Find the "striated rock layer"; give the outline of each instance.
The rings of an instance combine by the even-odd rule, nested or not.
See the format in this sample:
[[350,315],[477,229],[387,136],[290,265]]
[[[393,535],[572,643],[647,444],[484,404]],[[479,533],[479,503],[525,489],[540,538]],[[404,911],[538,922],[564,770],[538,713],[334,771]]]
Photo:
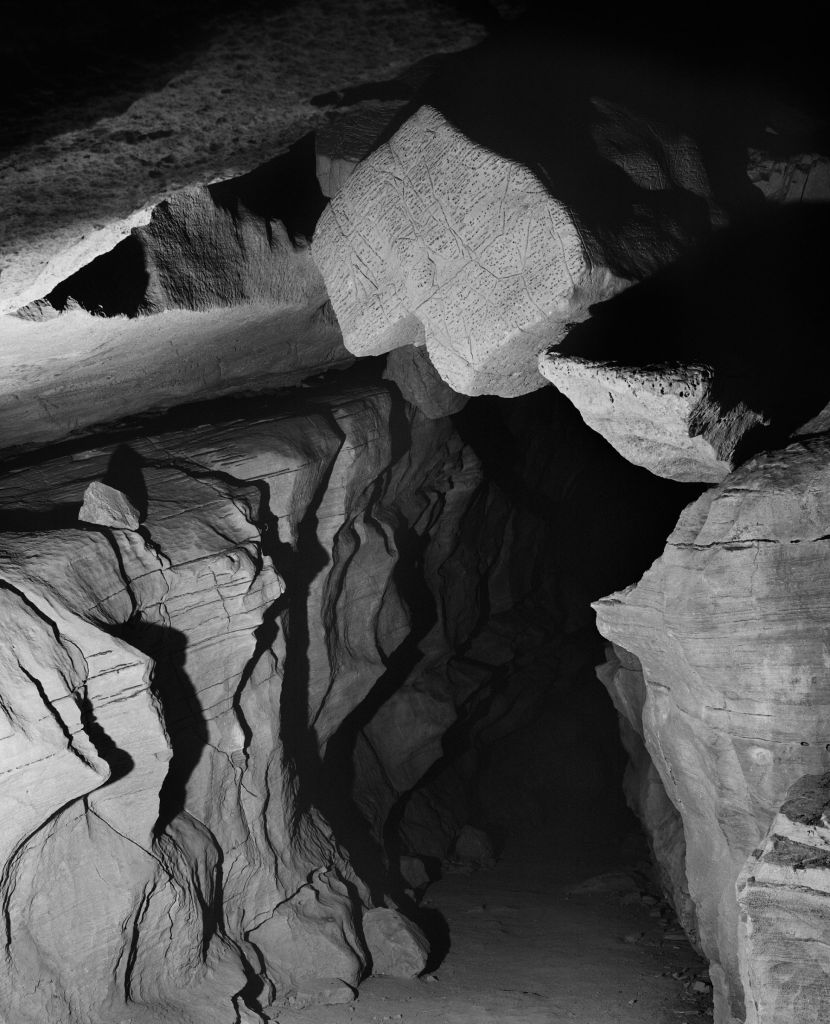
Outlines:
[[738,878],[737,891],[740,910],[739,941],[742,978],[746,994],[747,1024],[763,1024],[788,1020],[811,1024],[826,1020],[830,1011],[830,930],[826,921],[830,893],[830,772],[823,775],[807,775],[793,784],[761,847],[753,852]]
[[[0,895],[6,910],[0,1016],[20,1022],[132,1018],[136,1022],[249,1020],[252,1008],[345,998],[369,963],[359,917],[373,902],[347,851],[351,843],[347,819],[326,820],[326,746],[384,673],[387,662],[411,631],[414,611],[398,578],[403,550],[446,545],[440,510],[465,503],[478,478],[475,464],[446,420],[428,421],[380,388],[364,388],[272,416],[139,438],[7,473],[0,481],[0,596],[4,613],[2,758],[6,815]],[[97,481],[125,496],[141,516],[138,530],[80,523],[76,520],[88,485]],[[393,447],[392,416],[406,441]]]
[[825,599],[830,571],[830,440],[823,436],[754,458],[684,511],[663,553],[638,584],[595,603],[600,632],[641,661],[643,696],[631,693],[632,681],[612,671],[617,701],[642,702],[641,720],[644,743],[670,799],[684,821],[688,891],[695,907],[701,947],[710,959],[718,1022],[743,1019],[745,1011],[741,973],[751,968],[740,960],[735,882],[749,855],[760,845],[791,784],[803,775],[829,768],[830,694],[826,685]]

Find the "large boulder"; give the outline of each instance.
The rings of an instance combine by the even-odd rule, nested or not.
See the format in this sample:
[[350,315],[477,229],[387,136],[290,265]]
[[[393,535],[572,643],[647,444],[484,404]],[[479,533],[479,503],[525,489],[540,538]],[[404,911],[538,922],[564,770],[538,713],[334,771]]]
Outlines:
[[[582,147],[573,151],[565,139],[558,163],[581,160],[586,181],[576,202],[559,196],[556,166],[533,168],[481,145],[431,106],[423,106],[384,144],[358,166],[321,217],[314,235],[313,253],[323,276],[348,349],[357,355],[375,355],[411,344],[424,344],[443,381],[462,394],[522,395],[542,386],[536,362],[540,350],[561,341],[574,323],[586,318],[591,307],[674,258],[690,240],[721,218],[694,142],[614,102],[596,99],[575,118]],[[601,191],[604,172],[613,181],[614,227],[594,234],[583,214],[609,200]],[[580,169],[570,165],[566,176],[571,179]]]

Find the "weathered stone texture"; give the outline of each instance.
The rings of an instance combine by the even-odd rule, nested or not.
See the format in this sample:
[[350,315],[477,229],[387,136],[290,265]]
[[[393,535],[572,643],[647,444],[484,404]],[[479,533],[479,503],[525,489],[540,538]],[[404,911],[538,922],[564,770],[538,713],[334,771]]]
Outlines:
[[719,1021],[744,1015],[738,948],[738,911],[734,883],[749,854],[759,846],[791,783],[806,773],[827,770],[830,760],[827,745],[830,696],[825,685],[826,659],[823,604],[830,577],[830,442],[823,436],[755,457],[682,513],[664,553],[636,585],[595,604],[600,632],[638,657],[646,689],[641,720],[645,744],[669,796],[684,821],[688,888],[696,909],[702,947],[710,961]]
[[768,201],[777,203],[830,202],[830,157],[817,153],[804,153],[788,157],[775,156],[758,149],[750,149],[747,171],[749,179]]
[[705,365],[664,365],[630,366],[576,356],[561,355],[552,348],[540,356],[539,371],[575,404],[587,424],[608,440],[628,461],[648,469],[659,476],[684,482],[721,482],[734,467],[733,457],[739,442],[753,428],[767,423],[763,416],[740,402],[727,411],[722,410],[712,390],[713,370]]
[[773,1024],[784,1020],[818,1024],[830,1015],[830,924],[827,917],[830,900],[830,774],[805,776],[794,783],[760,847],[752,852],[737,880],[737,896],[740,909],[739,940],[741,975],[746,994],[747,1024]]
[[461,394],[519,395],[543,386],[535,365],[538,351],[564,333],[566,324],[586,317],[588,305],[612,294],[626,284],[605,268],[593,269],[573,218],[530,170],[477,146],[428,105],[416,113],[390,140],[364,161],[322,216],[314,235],[313,254],[321,270],[348,349],[358,355],[380,354],[405,344],[418,344],[422,330],[430,357],[443,380]]
[[[82,1021],[128,1015],[138,1022],[232,1020],[251,970],[263,980],[261,1003],[274,1009],[352,990],[363,974],[368,956],[354,914],[371,906],[367,890],[346,859],[320,809],[327,801],[326,747],[385,671],[385,662],[409,635],[413,611],[395,581],[411,544],[429,549],[434,534],[439,559],[478,480],[478,469],[446,420],[430,422],[411,409],[404,414],[411,441],[396,452],[391,444],[392,395],[379,387],[313,401],[300,413],[177,431],[77,454],[0,477],[3,524],[19,532],[2,533],[0,564],[8,643],[3,645],[5,727],[0,752],[8,775],[2,798],[29,808],[3,842],[7,967],[0,982],[0,1005],[9,1019]],[[83,494],[97,480],[127,495],[142,516],[139,531],[75,525]],[[444,658],[450,644],[440,619],[425,650]],[[460,505],[440,527],[441,509]]]
[[0,240],[0,313],[10,312],[46,294],[58,283],[127,236],[133,227],[147,222],[154,206],[178,190],[238,176],[274,158],[325,119],[327,107],[309,101],[331,91],[395,76],[430,54],[460,50],[482,39],[483,29],[441,4],[412,5],[396,0],[365,0],[339,12],[316,0],[288,10],[234,12],[209,24],[207,35],[155,88],[124,97],[121,112],[66,129],[59,121],[47,128],[47,136],[35,146],[16,148],[0,160],[0,206],[5,212]]

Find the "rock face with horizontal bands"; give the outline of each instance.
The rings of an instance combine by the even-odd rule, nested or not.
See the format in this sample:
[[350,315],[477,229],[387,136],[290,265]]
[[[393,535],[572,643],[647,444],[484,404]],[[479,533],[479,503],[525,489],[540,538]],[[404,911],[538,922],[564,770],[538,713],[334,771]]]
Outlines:
[[[447,420],[430,422],[410,408],[402,417],[410,442],[393,450],[391,393],[378,386],[309,401],[300,412],[176,431],[77,454],[0,477],[3,523],[13,531],[0,534],[0,598],[12,643],[3,645],[3,706],[8,709],[0,749],[6,774],[3,798],[29,808],[4,835],[2,897],[7,907],[7,964],[0,985],[0,1007],[8,1018],[24,1022],[132,1017],[135,1021],[227,1021],[244,1008],[243,991],[252,972],[260,978],[262,1006],[296,1005],[302,993],[349,991],[363,974],[368,955],[354,915],[371,907],[368,891],[337,843],[350,825],[341,815],[332,830],[325,750],[384,673],[386,661],[409,635],[413,610],[398,588],[396,575],[413,545],[440,558],[478,481],[477,465],[466,452]],[[126,493],[141,515],[140,531],[76,525],[78,508],[91,480]],[[433,656],[450,644],[441,619],[431,634]],[[440,510],[459,506],[442,527]],[[85,864],[88,870],[67,872],[64,864]]]
[[600,632],[638,657],[643,673],[642,728],[645,746],[685,827],[687,886],[697,914],[701,946],[710,960],[719,1021],[744,1017],[738,937],[738,908],[734,884],[748,856],[759,847],[791,784],[806,773],[825,772],[830,765],[826,739],[830,725],[830,696],[822,682],[827,669],[823,606],[830,577],[830,445],[825,435],[756,457],[696,501],[681,516],[663,554],[636,585],[595,603]]
[[830,895],[830,773],[804,776],[792,785],[761,846],[751,854],[736,882],[740,910],[739,941],[742,980],[746,991],[747,1024],[768,1024],[788,1020],[814,1024],[827,1019],[830,1009],[827,906]]
[[713,370],[705,365],[666,365],[628,366],[601,360],[559,354],[554,348],[540,355],[539,367],[542,374],[573,402],[587,424],[601,434],[631,463],[645,467],[659,476],[684,482],[721,482],[734,466],[733,456],[740,440],[754,427],[767,424],[765,418],[741,402],[723,412],[712,390]]

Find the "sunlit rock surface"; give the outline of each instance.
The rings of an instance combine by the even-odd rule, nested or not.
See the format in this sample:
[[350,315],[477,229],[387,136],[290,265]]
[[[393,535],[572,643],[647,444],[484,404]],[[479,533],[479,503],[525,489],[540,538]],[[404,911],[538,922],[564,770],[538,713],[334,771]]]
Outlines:
[[755,148],[749,150],[747,172],[750,180],[768,201],[777,203],[830,202],[830,158],[819,153],[803,153],[788,157],[776,156]]
[[761,846],[752,853],[736,882],[740,910],[739,939],[742,978],[746,992],[747,1024],[764,1024],[786,1020],[817,1024],[830,1014],[830,964],[827,957],[830,944],[830,923],[827,918],[827,907],[830,896],[830,774],[808,775],[794,783]]
[[187,190],[158,205],[149,221],[113,250],[68,279],[46,297],[24,310],[25,316],[0,318],[0,430],[4,448],[36,445],[116,419],[231,394],[289,388],[311,375],[351,362],[329,307],[322,279],[303,244],[293,244],[282,222],[264,211],[254,215],[244,204],[245,187],[225,193],[208,189]]
[[628,461],[646,468],[660,476],[684,482],[720,482],[734,467],[734,453],[740,441],[753,427],[766,424],[764,417],[741,402],[723,411],[712,387],[714,371],[705,365],[683,365],[629,366],[576,356],[562,355],[551,349],[539,357],[540,372],[575,404],[587,424],[604,436]]
[[[348,819],[327,822],[325,747],[385,673],[387,661],[406,639],[418,610],[396,581],[413,545],[440,557],[479,478],[476,462],[463,474],[464,447],[446,420],[430,422],[411,409],[403,414],[408,444],[395,449],[390,428],[394,399],[381,387],[310,400],[302,411],[175,431],[86,451],[6,474],[0,481],[2,595],[11,643],[4,648],[4,799],[29,807],[3,843],[7,965],[0,988],[3,1012],[17,1021],[83,1021],[127,1014],[137,1021],[228,1021],[249,999],[248,978],[258,978],[258,1006],[298,1005],[352,990],[369,959],[356,917],[372,900],[349,859]],[[86,487],[98,480],[126,494],[142,517],[138,531],[76,524]],[[449,644],[443,619],[433,631],[432,647],[445,653]],[[442,527],[439,509],[460,505]]]
[[830,570],[830,440],[820,437],[754,458],[683,512],[663,554],[637,584],[596,603],[599,631],[640,659],[645,687],[642,717],[644,744],[685,827],[687,885],[696,909],[701,945],[710,961],[718,1021],[744,1018],[735,881],[748,856],[760,846],[789,786],[804,774],[825,771],[830,763],[827,739],[830,698],[823,680],[827,669],[822,608]]
[[444,381],[461,394],[518,396],[543,386],[535,360],[544,346],[559,343],[572,324],[588,317],[588,306],[607,298],[677,254],[685,243],[665,202],[651,210],[648,199],[659,190],[699,201],[697,230],[705,230],[717,209],[710,210],[707,177],[693,142],[689,138],[644,134],[636,113],[597,98],[584,129],[592,147],[586,161],[605,165],[633,180],[643,210],[625,210],[628,219],[616,238],[599,239],[586,231],[578,210],[557,198],[555,169],[542,178],[524,165],[478,145],[431,106],[424,106],[357,168],[323,214],[314,235],[313,253],[322,273],[348,349],[358,355],[375,355],[424,340],[429,356]]
[[179,190],[241,175],[276,157],[325,119],[328,104],[313,99],[345,88],[392,78],[428,55],[459,50],[482,39],[483,28],[440,3],[412,5],[396,0],[364,0],[339,11],[314,0],[283,10],[237,10],[199,26],[201,33],[189,32],[189,48],[158,77],[139,82],[139,90],[98,103],[104,110],[85,109],[68,131],[59,115],[41,125],[37,145],[16,147],[0,160],[0,206],[5,212],[0,239],[0,314],[12,311],[50,292],[58,283],[127,236],[132,227],[146,223],[155,204]]

